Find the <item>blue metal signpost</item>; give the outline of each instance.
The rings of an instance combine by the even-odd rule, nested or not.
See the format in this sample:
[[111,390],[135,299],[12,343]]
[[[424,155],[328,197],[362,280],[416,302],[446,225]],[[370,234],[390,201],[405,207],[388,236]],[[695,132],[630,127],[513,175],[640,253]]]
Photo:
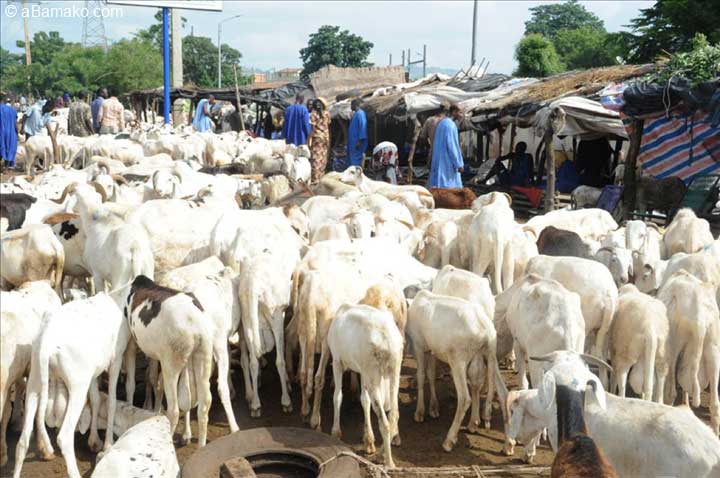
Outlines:
[[162,8],[163,24],[163,63],[164,85],[164,99],[163,103],[164,123],[168,125],[171,121],[170,116],[170,64],[169,37],[169,8],[165,7]]

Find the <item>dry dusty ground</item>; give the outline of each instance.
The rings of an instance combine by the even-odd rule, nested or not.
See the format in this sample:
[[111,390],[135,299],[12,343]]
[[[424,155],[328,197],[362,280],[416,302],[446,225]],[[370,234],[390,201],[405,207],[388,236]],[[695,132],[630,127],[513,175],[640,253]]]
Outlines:
[[[454,388],[446,366],[440,366],[438,372],[438,392],[441,406],[439,419],[426,418],[424,423],[413,422],[416,393],[414,385],[415,363],[413,359],[406,358],[402,374],[400,397],[400,430],[403,442],[401,447],[392,448],[397,466],[428,466],[521,464],[521,447],[517,447],[515,457],[507,457],[502,454],[502,417],[499,409],[495,406],[491,430],[484,430],[479,434],[470,434],[465,430],[461,430],[459,443],[451,453],[444,452],[441,447],[455,411],[455,399]],[[243,397],[241,371],[234,370],[233,379],[238,391],[238,397],[234,401],[234,409],[241,429],[275,426],[305,427],[299,415],[300,397],[296,386],[292,394],[295,411],[288,415],[282,413],[280,403],[280,388],[272,356],[268,356],[270,364],[263,369],[261,394],[263,417],[256,419],[250,418]],[[345,392],[342,413],[343,440],[359,454],[364,455],[362,444],[363,414],[359,402],[351,400],[350,394]],[[57,450],[55,459],[49,462],[39,461],[35,454],[35,440],[33,436],[30,451],[24,465],[22,476],[29,478],[58,478],[66,476],[64,461]],[[225,416],[216,394],[214,394],[209,431],[209,441],[228,432]],[[88,450],[86,437],[76,434],[76,452],[79,466],[84,477],[89,477],[94,463],[94,455]],[[328,370],[329,381],[325,388],[322,411],[323,429],[328,434],[332,421],[332,372]],[[542,445],[538,451],[535,465],[550,465],[553,454],[547,445]],[[198,448],[194,438],[193,443],[176,449],[181,464]],[[707,406],[708,395],[703,394],[703,407],[696,411],[705,422],[710,422]],[[19,433],[9,429],[9,450],[12,459]],[[0,470],[3,477],[12,475],[13,459]],[[505,372],[505,378],[510,387],[516,387],[515,373]],[[135,404],[142,403],[143,384],[138,382],[138,392],[135,398]],[[377,445],[382,442],[373,416]],[[379,455],[369,457],[372,461],[381,462]],[[197,423],[193,419],[193,434],[197,434]],[[55,431],[50,430],[51,439],[55,439]],[[121,395],[125,387],[119,386]]]
[[[521,464],[520,453],[516,452],[517,457],[506,457],[501,452],[503,440],[501,412],[495,407],[492,428],[473,435],[461,430],[458,446],[450,453],[444,452],[441,447],[455,411],[454,385],[446,367],[438,367],[438,392],[440,403],[440,416],[437,420],[426,417],[425,423],[414,423],[413,416],[415,406],[416,390],[408,385],[411,377],[414,384],[415,364],[413,359],[406,359],[401,382],[400,401],[400,429],[403,446],[392,449],[397,466],[489,465],[514,463]],[[280,404],[280,389],[273,358],[269,357],[269,365],[263,369],[261,394],[263,417],[256,419],[250,418],[243,396],[242,377],[240,370],[234,370],[233,381],[238,391],[238,396],[234,401],[234,410],[241,429],[268,426],[288,426],[305,427],[299,415],[300,396],[296,386],[292,394],[294,413],[287,415],[282,412]],[[341,422],[344,440],[359,454],[364,455],[362,444],[363,417],[360,403],[351,399],[350,394],[345,391]],[[29,478],[58,478],[66,476],[64,461],[56,448],[56,458],[49,462],[40,461],[35,454],[35,440],[33,436],[29,453],[24,465],[22,476]],[[209,441],[229,432],[222,407],[214,392],[209,431]],[[76,434],[75,446],[79,466],[84,477],[89,477],[94,463],[94,454],[89,451],[86,436]],[[323,429],[328,434],[332,421],[332,372],[328,369],[328,382],[325,388],[322,411]],[[0,470],[2,477],[10,476],[12,472],[15,445],[20,433],[9,429],[8,444],[11,461]],[[181,464],[198,448],[194,437],[192,445],[177,448],[178,457]],[[549,464],[552,455],[544,445],[538,454],[537,464]],[[142,403],[143,384],[139,382],[135,399],[136,404]],[[382,443],[378,428],[373,415],[376,444]],[[376,456],[369,457],[372,461],[381,462],[381,452]],[[54,444],[56,430],[49,430]],[[196,423],[193,419],[193,434],[197,434]],[[123,393],[125,387],[119,386],[119,394]]]

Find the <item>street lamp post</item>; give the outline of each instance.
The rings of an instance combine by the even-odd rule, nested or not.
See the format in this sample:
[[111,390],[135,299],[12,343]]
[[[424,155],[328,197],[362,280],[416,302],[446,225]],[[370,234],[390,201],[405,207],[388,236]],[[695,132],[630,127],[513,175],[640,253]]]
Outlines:
[[222,68],[221,49],[221,41],[222,23],[237,18],[241,17],[243,15],[236,15],[222,20],[218,24],[218,79],[217,77],[218,83],[218,88],[221,88],[221,72]]

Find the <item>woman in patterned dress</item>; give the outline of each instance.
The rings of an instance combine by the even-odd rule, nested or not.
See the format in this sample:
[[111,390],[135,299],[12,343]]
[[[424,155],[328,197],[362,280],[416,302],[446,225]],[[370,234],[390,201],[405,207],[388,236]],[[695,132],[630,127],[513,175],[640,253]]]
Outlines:
[[316,184],[324,174],[326,168],[330,139],[329,135],[330,115],[327,109],[327,102],[322,98],[317,98],[315,102],[310,118],[312,129],[308,145],[311,151],[311,166],[312,170],[311,179],[311,184]]

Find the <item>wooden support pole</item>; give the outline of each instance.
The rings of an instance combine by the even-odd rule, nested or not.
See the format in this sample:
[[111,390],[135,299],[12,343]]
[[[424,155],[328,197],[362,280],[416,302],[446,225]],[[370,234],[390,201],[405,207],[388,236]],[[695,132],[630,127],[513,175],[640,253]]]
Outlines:
[[484,159],[486,160],[490,159],[490,155],[489,150],[490,152],[490,146],[491,138],[490,133],[486,133],[485,135],[484,150]]
[[503,153],[503,141],[504,133],[505,131],[503,127],[497,128],[499,144],[498,145],[498,157],[501,157]]
[[510,137],[510,151],[508,152],[512,153],[513,152],[515,148],[516,134],[517,133],[516,129],[517,127],[515,123],[512,123]]
[[546,158],[547,183],[545,195],[545,213],[554,210],[555,202],[555,184],[556,180],[555,159],[553,141],[554,132],[553,130],[552,123],[549,119],[545,132],[544,138]]
[[408,159],[408,184],[412,184],[413,176],[413,164],[416,147],[417,143],[420,133],[421,129],[421,125],[416,116],[413,121],[414,121],[414,128],[413,137],[409,154]]
[[623,139],[620,139],[616,140],[615,145],[613,152],[613,159],[610,174],[613,175],[616,168],[617,168],[622,147]]
[[[243,117],[240,97],[239,92],[239,88],[237,72],[237,66],[233,65],[234,78],[235,86],[235,90],[237,105],[237,110],[240,119],[241,131],[245,130],[244,118]],[[259,117],[258,120],[259,122]]]
[[483,145],[484,133],[481,131],[477,131],[476,136],[476,164],[481,164],[484,158],[483,151]]
[[623,201],[626,215],[631,213],[635,210],[636,204],[636,196],[637,186],[636,169],[637,159],[640,149],[644,120],[640,119],[635,119],[632,123],[633,128],[630,137],[630,142],[627,157],[625,161]]

